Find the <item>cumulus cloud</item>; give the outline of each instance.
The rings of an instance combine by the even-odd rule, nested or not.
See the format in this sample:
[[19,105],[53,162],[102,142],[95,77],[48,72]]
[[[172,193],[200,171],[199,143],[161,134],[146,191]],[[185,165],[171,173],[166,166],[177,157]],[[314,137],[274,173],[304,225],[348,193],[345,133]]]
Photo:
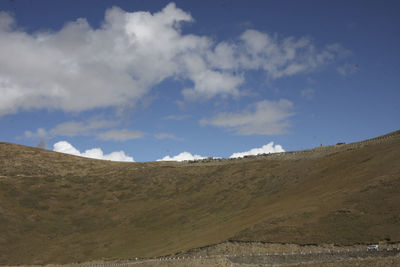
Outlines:
[[210,119],[205,118],[199,121],[201,125],[210,125],[227,128],[239,135],[251,135],[255,134],[264,135],[272,135],[285,133],[290,125],[288,118],[294,114],[292,111],[293,103],[285,99],[282,99],[276,102],[266,100],[256,103],[250,107],[250,109],[237,113],[222,113]]
[[206,158],[199,155],[192,155],[191,153],[187,152],[183,152],[179,154],[172,157],[168,155],[162,158],[163,159],[159,159],[156,161],[179,161],[177,162],[192,160],[199,160],[204,159]]
[[250,150],[245,152],[240,152],[234,153],[229,157],[232,158],[240,158],[246,156],[251,156],[255,155],[272,153],[285,152],[281,145],[274,145],[274,142],[271,142],[265,145],[260,148],[254,148]]
[[58,31],[45,31],[29,33],[17,28],[14,18],[5,12],[0,13],[0,115],[15,113],[21,110],[39,109],[43,108],[77,112],[98,108],[131,106],[141,99],[155,86],[167,78],[176,78],[191,81],[194,86],[181,90],[185,99],[192,100],[199,98],[207,99],[220,95],[239,95],[241,86],[245,83],[245,70],[263,70],[272,79],[313,71],[319,67],[329,63],[346,54],[346,50],[338,44],[317,48],[310,39],[289,37],[280,39],[276,36],[254,30],[247,30],[238,38],[230,42],[215,43],[210,37],[182,33],[181,29],[183,25],[194,21],[190,14],[176,7],[174,3],[170,3],[160,11],[152,14],[148,12],[128,12],[116,7],[107,10],[102,25],[96,29],[91,27],[84,17],[68,23]]
[[98,134],[98,138],[104,140],[123,141],[140,138],[143,137],[144,134],[140,131],[135,131],[123,129],[124,130],[111,130],[104,132]]
[[84,157],[96,159],[115,161],[119,161],[134,162],[134,161],[133,157],[127,156],[124,151],[119,151],[113,152],[109,154],[104,154],[102,150],[99,148],[95,148],[87,150],[86,151],[82,153],[77,149],[69,143],[66,141],[59,141],[53,145],[53,151]]
[[[67,24],[60,30],[55,32],[42,32],[31,34],[9,26],[14,19],[6,13],[0,13],[2,24],[0,31],[0,91],[3,96],[0,100],[0,114],[14,113],[21,109],[46,108],[60,108],[66,111],[81,111],[96,108],[132,105],[149,91],[152,87],[168,77],[177,76],[193,80],[197,89],[205,91],[205,77],[218,79],[215,86],[209,89],[218,94],[217,86],[222,86],[222,91],[229,92],[233,90],[224,85],[220,80],[227,76],[227,80],[235,80],[227,74],[212,70],[205,65],[190,62],[190,58],[203,54],[212,43],[208,38],[192,35],[181,35],[181,23],[193,21],[192,17],[171,3],[159,12],[152,14],[148,12],[126,12],[116,7],[107,10],[103,24],[99,29],[93,29],[83,17]],[[196,71],[200,71],[204,74],[200,75]],[[207,96],[212,95],[207,90]]]

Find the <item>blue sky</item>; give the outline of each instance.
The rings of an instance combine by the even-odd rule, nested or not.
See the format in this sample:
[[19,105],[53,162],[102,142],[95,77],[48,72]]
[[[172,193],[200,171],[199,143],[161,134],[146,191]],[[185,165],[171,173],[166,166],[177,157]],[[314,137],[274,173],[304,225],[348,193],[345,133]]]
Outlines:
[[358,141],[400,129],[400,97],[400,3],[396,1],[238,1],[234,0],[194,1],[33,1],[0,1],[0,141],[29,145],[85,156],[116,160],[154,161],[162,158],[169,159],[183,152],[178,159],[209,157],[228,157],[238,152],[258,153],[297,150],[338,143]]

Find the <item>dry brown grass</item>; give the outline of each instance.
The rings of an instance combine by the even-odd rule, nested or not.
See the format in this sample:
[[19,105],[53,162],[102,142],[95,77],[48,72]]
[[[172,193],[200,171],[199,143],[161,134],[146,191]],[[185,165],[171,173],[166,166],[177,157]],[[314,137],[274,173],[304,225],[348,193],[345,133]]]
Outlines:
[[394,132],[392,137],[380,142],[373,142],[354,148],[346,145],[339,149],[334,147],[326,153],[321,153],[316,150],[296,157],[276,156],[206,163],[120,163],[87,159],[44,150],[0,142],[0,265],[62,263],[103,259],[123,259],[164,255],[230,240],[307,244],[332,243],[346,245],[360,243],[375,243],[381,240],[400,242],[400,132]]

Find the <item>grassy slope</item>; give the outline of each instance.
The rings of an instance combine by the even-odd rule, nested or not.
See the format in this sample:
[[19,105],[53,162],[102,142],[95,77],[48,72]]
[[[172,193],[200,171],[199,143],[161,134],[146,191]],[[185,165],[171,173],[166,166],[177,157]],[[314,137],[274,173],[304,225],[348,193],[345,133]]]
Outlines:
[[312,157],[300,157],[284,160],[277,157],[206,163],[120,163],[86,159],[39,149],[4,143],[0,143],[0,264],[22,264],[63,263],[105,258],[110,259],[159,256],[196,247],[222,242],[229,239],[238,240],[297,243],[326,243],[347,244],[376,242],[382,240],[400,241],[400,139],[400,133],[396,132],[394,137],[377,144],[370,144],[359,148]]

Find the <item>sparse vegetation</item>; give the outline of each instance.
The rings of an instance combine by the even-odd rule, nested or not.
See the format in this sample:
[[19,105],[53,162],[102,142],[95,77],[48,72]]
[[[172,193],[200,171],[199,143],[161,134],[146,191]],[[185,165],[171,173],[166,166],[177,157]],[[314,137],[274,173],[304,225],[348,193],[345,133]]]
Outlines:
[[124,259],[167,255],[229,240],[305,244],[328,244],[347,245],[376,243],[380,241],[400,242],[400,134],[398,130],[386,138],[360,145],[345,144],[298,153],[287,153],[232,160],[213,160],[192,163],[182,162],[119,163],[82,158],[34,148],[0,142],[0,265],[62,263],[106,259]]

